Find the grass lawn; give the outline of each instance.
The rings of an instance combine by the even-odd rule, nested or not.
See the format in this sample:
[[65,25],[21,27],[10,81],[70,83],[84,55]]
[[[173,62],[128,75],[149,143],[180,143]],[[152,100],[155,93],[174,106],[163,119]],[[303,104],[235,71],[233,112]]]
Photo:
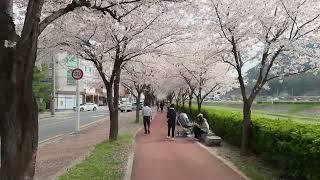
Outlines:
[[[285,105],[281,104],[267,105],[259,104],[254,104],[252,110],[253,115],[251,116],[254,117],[255,115],[262,116],[268,118],[277,119],[281,120],[282,119],[290,120],[302,123],[313,124],[320,124],[320,118],[319,114],[312,112],[313,110],[318,109],[320,110],[320,106],[318,105],[293,104]],[[222,104],[217,104],[204,106],[204,107],[209,108],[225,110],[237,112],[241,112],[242,110],[241,104],[228,104],[224,103]]]
[[100,144],[96,145],[95,149],[91,152],[90,156],[86,158],[86,159],[75,166],[68,170],[66,174],[58,178],[60,180],[119,180],[123,179],[126,168],[128,155],[132,146],[133,136],[126,134],[127,135],[122,135],[118,137],[118,141],[106,141]]

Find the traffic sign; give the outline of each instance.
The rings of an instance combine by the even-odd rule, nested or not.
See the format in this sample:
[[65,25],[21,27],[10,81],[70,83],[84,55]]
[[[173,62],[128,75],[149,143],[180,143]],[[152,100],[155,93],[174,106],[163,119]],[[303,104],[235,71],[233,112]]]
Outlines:
[[72,77],[76,80],[80,80],[83,76],[83,71],[81,69],[77,68],[75,69],[73,69],[72,73]]
[[46,79],[42,80],[40,80],[40,83],[46,83],[50,82]]

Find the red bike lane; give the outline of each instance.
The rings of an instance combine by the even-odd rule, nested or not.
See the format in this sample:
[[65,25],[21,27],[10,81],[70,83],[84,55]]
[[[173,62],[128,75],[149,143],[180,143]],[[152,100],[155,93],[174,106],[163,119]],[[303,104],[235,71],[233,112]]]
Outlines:
[[144,130],[139,132],[136,137],[135,152],[131,177],[132,180],[175,180],[238,180],[245,179],[222,162],[220,160],[198,145],[191,138],[176,138],[174,142],[166,139],[167,127],[165,113],[158,113],[155,119],[151,123],[151,134],[144,134]]

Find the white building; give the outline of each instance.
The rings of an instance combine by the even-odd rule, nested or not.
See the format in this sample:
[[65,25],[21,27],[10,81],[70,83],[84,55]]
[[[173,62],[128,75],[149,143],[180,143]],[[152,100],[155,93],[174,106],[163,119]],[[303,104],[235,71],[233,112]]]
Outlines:
[[[56,109],[59,110],[73,109],[74,106],[76,106],[76,80],[73,79],[71,73],[73,69],[77,67],[77,63],[78,59],[74,56],[67,54],[69,53],[63,52],[65,53],[58,53],[54,58],[56,62],[55,69],[55,84],[56,92],[55,97]],[[79,60],[80,65],[79,67],[83,70],[84,74],[83,78],[79,82],[80,99],[80,103],[92,102],[101,105],[106,105],[106,91],[102,81],[93,63],[85,60]]]

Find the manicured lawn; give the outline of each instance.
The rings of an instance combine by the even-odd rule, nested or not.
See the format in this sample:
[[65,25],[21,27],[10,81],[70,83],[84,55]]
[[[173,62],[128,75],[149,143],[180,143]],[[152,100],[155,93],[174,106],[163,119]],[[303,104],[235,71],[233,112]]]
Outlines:
[[[320,124],[320,118],[319,113],[314,112],[312,111],[317,111],[316,110],[320,112],[320,106],[318,105],[302,104],[290,104],[286,105],[280,104],[269,105],[259,104],[255,104],[252,109],[253,115],[253,116],[257,115],[261,117],[262,116],[268,118],[277,119],[282,120],[280,119],[290,120],[302,123],[313,124]],[[217,104],[206,106],[204,107],[222,110],[226,110],[236,112],[240,112],[242,111],[241,104],[228,104],[222,103],[224,104]]]
[[66,174],[57,179],[64,180],[119,180],[123,179],[126,167],[128,155],[129,155],[130,149],[132,147],[133,137],[132,135],[122,135],[118,137],[118,141],[112,141],[114,142],[106,141],[97,145],[88,158],[70,169]]

